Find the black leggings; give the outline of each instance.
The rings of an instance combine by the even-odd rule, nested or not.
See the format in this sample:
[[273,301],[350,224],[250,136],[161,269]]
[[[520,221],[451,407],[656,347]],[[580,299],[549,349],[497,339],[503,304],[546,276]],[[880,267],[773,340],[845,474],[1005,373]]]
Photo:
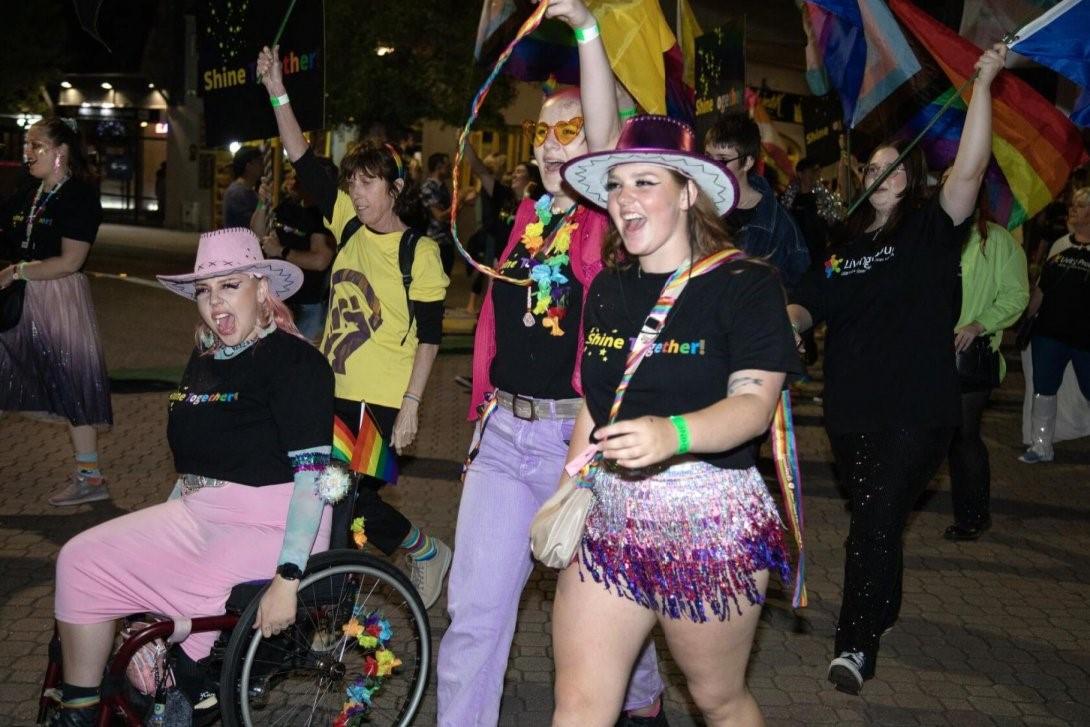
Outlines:
[[900,612],[903,569],[903,534],[908,514],[947,454],[952,434],[952,427],[829,435],[840,480],[849,494],[852,509],[849,534],[845,544],[846,552],[843,600],[836,633],[835,652],[863,652],[865,659],[863,674],[866,679],[874,676],[881,633],[896,622]]
[[988,451],[981,437],[982,414],[987,404],[991,389],[980,391],[963,392],[961,396],[962,414],[962,425],[954,434],[949,453],[949,467],[955,524],[963,528],[979,528],[990,520],[990,468]]
[[[361,475],[354,504],[345,500],[334,507],[331,537],[331,548],[344,547],[347,541],[352,518],[360,516],[365,517],[365,531],[368,541],[388,556],[394,554],[404,541],[412,527],[411,522],[395,508],[384,502],[379,495],[379,489],[385,485],[384,481]],[[337,398],[335,402],[335,413],[354,434],[358,433],[360,402]],[[399,410],[394,408],[375,405],[368,405],[381,434],[388,441]]]

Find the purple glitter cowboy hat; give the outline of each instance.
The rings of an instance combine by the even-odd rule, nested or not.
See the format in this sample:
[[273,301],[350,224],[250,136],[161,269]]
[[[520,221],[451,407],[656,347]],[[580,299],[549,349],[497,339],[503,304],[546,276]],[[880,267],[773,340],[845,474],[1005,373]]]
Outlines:
[[693,180],[711,200],[721,216],[729,213],[736,205],[738,194],[737,183],[732,174],[700,153],[693,130],[686,124],[666,116],[642,115],[630,119],[623,127],[615,149],[587,154],[569,161],[561,170],[564,180],[578,193],[589,201],[602,208],[607,206],[606,178],[610,169],[621,164],[646,163],[668,167]]
[[264,259],[258,238],[251,230],[239,227],[222,229],[201,234],[193,273],[181,275],[156,275],[159,282],[173,292],[191,299],[195,299],[195,282],[234,273],[250,273],[267,279],[272,292],[282,300],[287,298],[299,290],[303,282],[303,274],[300,268],[289,262],[277,259]]

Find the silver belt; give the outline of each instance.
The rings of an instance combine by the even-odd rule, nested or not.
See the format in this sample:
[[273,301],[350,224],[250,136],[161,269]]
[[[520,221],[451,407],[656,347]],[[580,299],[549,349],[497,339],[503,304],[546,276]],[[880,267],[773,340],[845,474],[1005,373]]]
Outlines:
[[532,421],[540,419],[574,419],[578,414],[582,405],[582,399],[536,399],[520,395],[497,390],[495,396],[498,405],[512,412],[516,418],[528,421]]
[[226,481],[200,475],[182,474],[178,481],[181,487],[181,493],[184,497],[204,488],[219,488],[229,483]]

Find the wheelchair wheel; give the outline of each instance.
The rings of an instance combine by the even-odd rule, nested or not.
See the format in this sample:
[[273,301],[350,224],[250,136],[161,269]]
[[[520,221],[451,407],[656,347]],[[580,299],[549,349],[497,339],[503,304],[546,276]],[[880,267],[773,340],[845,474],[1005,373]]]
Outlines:
[[425,608],[411,582],[394,566],[354,550],[334,550],[313,557],[299,586],[296,622],[281,634],[267,639],[253,629],[260,598],[255,598],[243,613],[226,649],[218,694],[224,727],[259,727],[334,724],[349,700],[357,705],[351,714],[369,724],[406,726],[411,722],[421,703],[428,680],[431,656],[430,626]]

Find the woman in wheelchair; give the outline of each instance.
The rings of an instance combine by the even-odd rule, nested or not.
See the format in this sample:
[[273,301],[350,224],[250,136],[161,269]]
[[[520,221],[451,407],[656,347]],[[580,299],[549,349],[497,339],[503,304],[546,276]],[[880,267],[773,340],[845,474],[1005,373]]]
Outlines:
[[[298,582],[310,555],[329,547],[330,511],[318,491],[318,477],[329,461],[334,378],[325,358],[298,333],[282,300],[299,290],[303,273],[288,261],[263,259],[258,240],[248,229],[230,228],[201,235],[193,274],[158,277],[169,290],[196,301],[201,318],[196,345],[178,389],[169,396],[168,439],[180,477],[168,501],[115,519],[77,535],[63,547],[58,559],[55,609],[63,657],[62,709],[58,722],[62,726],[93,725],[104,668],[111,653],[118,619],[140,611],[185,617],[220,615],[234,584],[273,577],[259,604],[254,627],[269,638],[295,621]],[[194,662],[208,655],[217,633],[193,633],[181,647]]]

